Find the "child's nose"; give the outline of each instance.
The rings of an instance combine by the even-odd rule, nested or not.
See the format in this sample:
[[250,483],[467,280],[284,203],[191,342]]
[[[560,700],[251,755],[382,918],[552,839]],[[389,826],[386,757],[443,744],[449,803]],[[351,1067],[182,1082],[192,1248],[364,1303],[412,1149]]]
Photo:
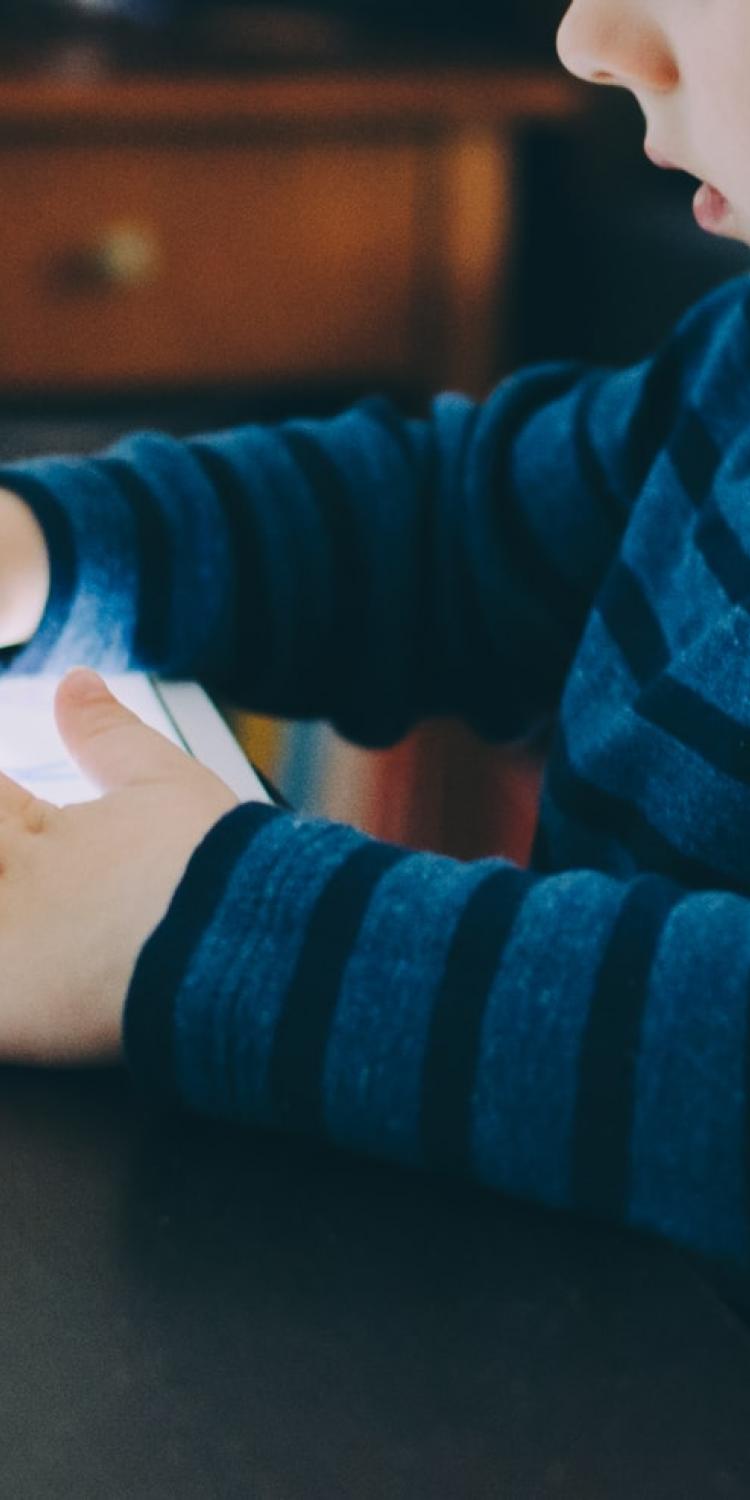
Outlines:
[[566,69],[584,81],[627,88],[637,94],[641,91],[664,91],[675,86],[679,75],[674,53],[664,32],[648,14],[648,6],[636,0],[634,4],[621,0],[572,0],[559,28],[556,41],[558,54]]

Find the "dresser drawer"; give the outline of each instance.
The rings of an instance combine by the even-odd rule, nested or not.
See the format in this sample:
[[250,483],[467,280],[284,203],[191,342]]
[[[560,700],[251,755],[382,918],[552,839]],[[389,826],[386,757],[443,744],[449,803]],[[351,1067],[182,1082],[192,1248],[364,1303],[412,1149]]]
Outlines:
[[350,375],[371,375],[409,368],[416,352],[420,145],[317,140],[312,146],[280,140],[272,143],[108,144],[18,144],[0,146],[0,258],[0,388],[9,393],[46,389],[70,390]]

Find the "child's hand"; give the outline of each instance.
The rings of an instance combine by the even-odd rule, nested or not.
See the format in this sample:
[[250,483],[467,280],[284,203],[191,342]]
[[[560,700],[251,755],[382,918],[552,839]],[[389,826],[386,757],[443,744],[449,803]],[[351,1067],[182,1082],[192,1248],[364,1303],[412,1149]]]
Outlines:
[[105,793],[99,800],[59,809],[34,797],[0,774],[0,1060],[49,1064],[114,1060],[120,1053],[122,1010],[139,949],[164,914],[193,850],[216,821],[239,801],[219,778],[150,728],[114,699],[98,675],[78,670],[66,676],[55,697],[55,715],[60,733],[77,763]]

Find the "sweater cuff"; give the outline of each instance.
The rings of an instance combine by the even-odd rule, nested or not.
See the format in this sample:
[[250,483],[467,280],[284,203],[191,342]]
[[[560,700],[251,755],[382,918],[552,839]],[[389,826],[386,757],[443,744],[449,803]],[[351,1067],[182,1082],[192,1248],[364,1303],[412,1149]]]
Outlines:
[[233,809],[214,824],[192,854],[166,913],[140,951],[128,990],[123,1017],[123,1048],[125,1063],[142,1091],[169,1106],[181,1106],[174,1045],[174,1015],[177,996],[195,953],[216,914],[234,866],[259,831],[273,818],[289,816],[278,807],[252,802]]

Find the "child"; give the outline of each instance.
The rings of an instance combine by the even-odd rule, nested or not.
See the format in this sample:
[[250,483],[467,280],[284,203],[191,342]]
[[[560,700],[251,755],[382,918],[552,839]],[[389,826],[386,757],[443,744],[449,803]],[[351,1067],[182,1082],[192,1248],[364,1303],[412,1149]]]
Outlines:
[[[82,659],[107,671],[130,666],[191,677],[261,713],[328,717],[344,735],[369,746],[392,744],[425,715],[458,714],[491,740],[518,738],[553,718],[556,725],[531,869],[496,858],[469,863],[381,844],[350,828],[236,800],[214,776],[136,721],[89,671],[66,676],[55,709],[68,748],[106,793],[98,802],[58,811],[0,782],[0,965],[6,978],[0,1044],[5,1059],[58,1063],[124,1057],[138,1081],[167,1101],[261,1126],[320,1133],[332,1142],[402,1162],[462,1170],[505,1192],[655,1231],[729,1266],[748,1268],[750,1028],[750,277],[717,289],[688,314],[650,360],[621,371],[559,361],[521,370],[479,407],[457,395],[438,399],[428,422],[405,421],[378,399],[330,421],[247,428],[183,442],[143,433],[92,459],[25,461],[2,470],[0,613],[7,671],[61,670]],[[708,229],[750,241],[750,9],[745,0],[575,0],[558,35],[562,61],[582,77],[631,89],[644,111],[652,151],[716,185],[700,189],[695,212]]]

